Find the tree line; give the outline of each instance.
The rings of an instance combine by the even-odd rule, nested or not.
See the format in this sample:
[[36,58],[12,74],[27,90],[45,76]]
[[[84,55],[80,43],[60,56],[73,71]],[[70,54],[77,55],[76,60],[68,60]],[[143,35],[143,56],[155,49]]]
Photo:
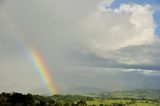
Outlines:
[[[62,95],[44,96],[40,95],[26,94],[18,93],[12,92],[14,93],[1,93],[0,96],[0,106],[128,106],[135,104],[136,104],[140,101],[145,103],[147,104],[151,103],[156,105],[160,104],[160,100],[156,99],[149,100],[149,99],[144,100],[132,99],[128,100],[124,100],[118,99],[121,100],[117,103],[118,102],[113,102],[109,104],[106,103],[106,101],[114,101],[114,98],[113,100],[105,99],[105,100],[101,98],[102,99],[92,98],[94,97],[89,97],[78,95]],[[92,104],[87,105],[88,101],[91,101]],[[97,104],[93,104],[96,103],[92,101],[98,101],[98,105]],[[116,98],[115,101],[117,100]]]
[[86,101],[93,100],[93,98],[89,97],[82,96],[78,95],[60,95],[46,96],[38,95],[26,94],[18,93],[12,92],[14,93],[1,93],[0,96],[0,106],[87,106],[87,105]]

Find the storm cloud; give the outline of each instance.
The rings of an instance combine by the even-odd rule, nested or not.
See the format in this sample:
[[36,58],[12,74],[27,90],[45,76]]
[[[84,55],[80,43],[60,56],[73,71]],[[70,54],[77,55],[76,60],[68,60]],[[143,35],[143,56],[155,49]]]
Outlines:
[[[37,74],[31,61],[27,56],[26,46],[30,45],[40,53],[46,65],[50,70],[50,72],[60,92],[73,87],[85,86],[96,87],[112,90],[117,90],[152,87],[155,88],[159,88],[158,81],[160,77],[159,71],[160,67],[159,49],[160,45],[159,39],[155,34],[156,24],[153,17],[154,10],[152,6],[148,4],[147,5],[133,4],[123,4],[119,7],[115,9],[110,7],[112,0],[33,0],[25,1],[23,0],[4,0],[0,6],[0,74],[0,85],[1,83],[0,91],[4,91],[33,92],[37,91],[35,89],[45,88],[43,82]],[[130,84],[127,80],[130,79]]]

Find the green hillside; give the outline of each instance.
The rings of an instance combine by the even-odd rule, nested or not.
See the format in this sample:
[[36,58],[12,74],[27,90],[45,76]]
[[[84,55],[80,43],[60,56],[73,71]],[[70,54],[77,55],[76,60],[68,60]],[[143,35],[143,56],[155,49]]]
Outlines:
[[160,97],[160,89],[154,89],[156,90],[148,89],[136,89],[138,90],[123,91],[108,92],[103,93],[99,94],[99,97],[101,97],[105,99],[116,98],[120,98],[125,99],[129,98],[144,99],[159,99]]

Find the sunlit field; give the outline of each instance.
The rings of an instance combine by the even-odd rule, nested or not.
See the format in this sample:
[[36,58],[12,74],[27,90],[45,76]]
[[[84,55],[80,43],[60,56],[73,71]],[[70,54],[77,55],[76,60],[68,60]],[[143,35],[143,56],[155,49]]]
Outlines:
[[104,101],[100,100],[96,100],[92,101],[87,101],[87,105],[90,106],[96,105],[97,106],[104,106],[102,105],[109,106],[160,106],[160,100],[159,102],[157,101],[156,101],[152,100],[154,101],[150,100],[134,100],[136,101],[130,100],[102,100]]

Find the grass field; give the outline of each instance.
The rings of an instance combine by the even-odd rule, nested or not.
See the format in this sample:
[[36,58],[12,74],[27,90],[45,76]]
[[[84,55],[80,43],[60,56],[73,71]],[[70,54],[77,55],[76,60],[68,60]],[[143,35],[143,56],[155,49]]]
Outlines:
[[112,104],[117,104],[115,103],[121,104],[125,104],[125,106],[160,106],[160,103],[154,101],[146,100],[137,100],[133,102],[134,101],[128,100],[102,100],[104,101],[99,100],[96,100],[92,101],[87,101],[87,105],[90,106],[94,105],[99,106],[101,104],[108,106],[115,106]]

